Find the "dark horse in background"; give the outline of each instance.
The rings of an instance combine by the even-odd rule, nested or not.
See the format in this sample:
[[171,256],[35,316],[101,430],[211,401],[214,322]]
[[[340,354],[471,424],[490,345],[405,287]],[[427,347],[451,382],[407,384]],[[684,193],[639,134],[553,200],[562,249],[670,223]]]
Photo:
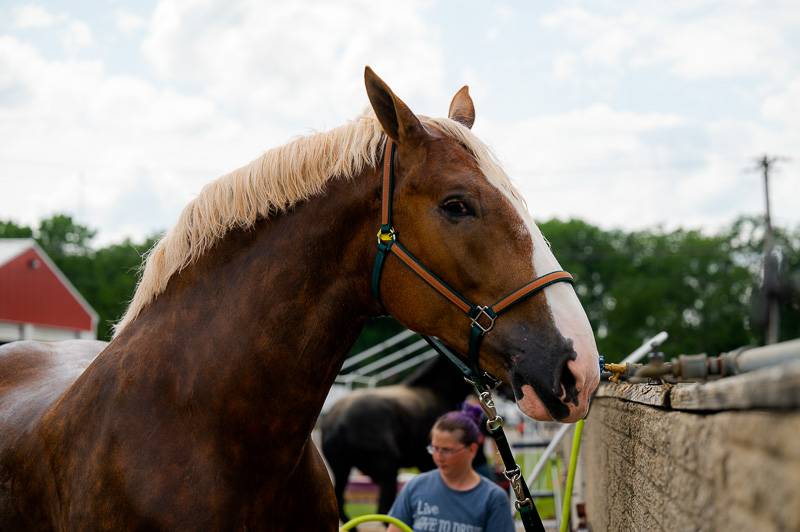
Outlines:
[[[342,522],[350,520],[344,511],[344,493],[353,466],[370,477],[379,488],[378,513],[386,514],[397,496],[397,475],[400,468],[413,466],[425,472],[436,467],[426,448],[430,441],[429,433],[436,419],[446,412],[458,409],[466,396],[473,391],[460,374],[445,357],[437,356],[432,360],[426,362],[399,385],[357,390],[336,402],[321,421],[322,451],[334,476],[334,489]],[[486,455],[481,451],[476,455],[473,466],[486,464]]]
[[[465,87],[453,97],[448,118],[417,117],[369,68],[364,81],[374,113],[325,133],[300,138],[207,185],[185,208],[177,223],[150,252],[134,297],[111,342],[13,343],[0,347],[0,530],[336,530],[338,513],[330,477],[310,436],[329,389],[366,320],[388,313],[409,329],[439,338],[465,357],[470,319],[391,254],[383,267],[380,299],[370,289],[382,203],[381,163],[388,136],[397,146],[390,163],[396,176],[391,195],[395,226],[405,246],[464,297],[484,305],[560,267],[516,191],[488,149],[471,131],[475,109]],[[531,417],[572,422],[584,416],[600,375],[592,330],[571,284],[558,283],[508,310],[485,337],[479,350],[481,366],[512,386],[519,408]]]

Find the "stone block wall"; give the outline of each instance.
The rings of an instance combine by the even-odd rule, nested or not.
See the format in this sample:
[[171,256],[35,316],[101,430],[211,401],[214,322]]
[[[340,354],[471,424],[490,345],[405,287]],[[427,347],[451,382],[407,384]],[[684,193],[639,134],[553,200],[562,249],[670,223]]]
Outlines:
[[597,397],[585,425],[581,457],[589,526],[594,531],[800,531],[800,411],[775,409],[708,412],[682,412],[611,397]]

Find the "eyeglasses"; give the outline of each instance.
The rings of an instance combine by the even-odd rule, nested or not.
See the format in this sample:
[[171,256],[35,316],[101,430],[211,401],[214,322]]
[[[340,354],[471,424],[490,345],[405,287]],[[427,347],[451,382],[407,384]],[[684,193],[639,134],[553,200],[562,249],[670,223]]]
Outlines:
[[437,447],[429,444],[426,448],[428,453],[432,455],[436,453],[443,457],[447,457],[456,454],[462,450],[466,448],[466,446],[463,446],[457,449],[455,449],[444,447]]

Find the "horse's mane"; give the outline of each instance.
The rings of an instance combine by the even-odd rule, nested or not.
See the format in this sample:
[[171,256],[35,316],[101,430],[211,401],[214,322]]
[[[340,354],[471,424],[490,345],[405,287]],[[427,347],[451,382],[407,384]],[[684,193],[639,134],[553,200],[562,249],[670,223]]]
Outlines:
[[[360,174],[366,167],[376,168],[385,139],[381,126],[373,114],[365,114],[354,121],[329,131],[298,138],[287,144],[270,150],[250,163],[209,183],[183,210],[175,226],[163,236],[147,254],[143,262],[141,278],[126,312],[115,328],[116,335],[165,289],[171,277],[195,261],[231,229],[252,227],[257,220],[281,214],[294,205],[322,193],[328,180],[338,177],[348,179]],[[490,151],[470,130],[453,120],[442,118],[424,118],[424,122],[442,131],[471,150],[485,175],[513,201],[522,201]]]

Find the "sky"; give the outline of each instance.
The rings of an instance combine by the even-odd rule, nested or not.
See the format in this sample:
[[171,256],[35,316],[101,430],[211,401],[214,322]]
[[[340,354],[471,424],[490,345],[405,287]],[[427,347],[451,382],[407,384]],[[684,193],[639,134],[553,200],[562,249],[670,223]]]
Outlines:
[[98,230],[97,245],[139,238],[173,226],[181,210],[207,182],[300,135],[330,129],[358,116],[368,105],[363,83],[363,66],[370,65],[416,113],[444,117],[453,94],[466,83],[476,105],[475,133],[492,147],[537,219],[578,217],[605,228],[684,227],[714,231],[742,215],[764,212],[763,182],[754,162],[760,155],[782,156],[771,177],[773,223],[795,227],[800,223],[800,13],[800,1],[554,1],[520,2],[175,0],[23,2],[0,0],[0,219],[35,226],[40,219],[61,211]]

